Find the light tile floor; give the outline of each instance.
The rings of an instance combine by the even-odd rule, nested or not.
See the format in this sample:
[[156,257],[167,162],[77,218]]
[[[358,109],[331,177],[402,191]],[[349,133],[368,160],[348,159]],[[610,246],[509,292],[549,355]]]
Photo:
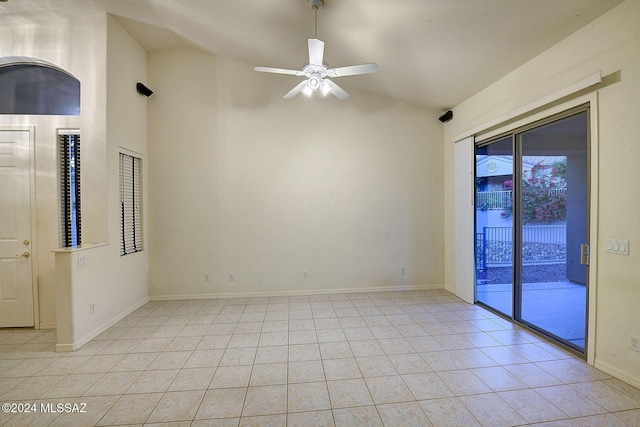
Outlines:
[[[640,390],[591,367],[572,355],[477,306],[468,305],[446,291],[423,291],[155,302],[148,303],[74,353],[55,353],[55,331],[0,329],[0,403],[10,403],[10,409],[33,410],[29,413],[0,412],[0,426],[111,426],[115,425],[216,426],[491,426],[640,426]],[[44,411],[47,405],[70,404],[60,412]]]

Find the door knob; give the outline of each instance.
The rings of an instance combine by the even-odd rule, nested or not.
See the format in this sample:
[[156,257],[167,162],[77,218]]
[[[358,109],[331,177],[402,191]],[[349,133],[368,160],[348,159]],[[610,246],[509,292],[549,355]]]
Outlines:
[[24,252],[21,256],[25,258],[29,258],[30,257],[30,253],[28,252]]
[[30,244],[30,241],[26,239],[23,241],[23,243],[26,247],[27,246]]

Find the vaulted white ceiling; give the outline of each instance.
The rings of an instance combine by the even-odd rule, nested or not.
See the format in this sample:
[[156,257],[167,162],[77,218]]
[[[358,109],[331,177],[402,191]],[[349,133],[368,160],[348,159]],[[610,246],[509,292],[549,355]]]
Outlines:
[[[318,38],[325,41],[325,60],[332,68],[375,61],[381,69],[376,74],[341,78],[338,83],[346,89],[353,88],[436,109],[452,107],[471,96],[619,4],[623,0],[325,0],[325,7],[318,12]],[[314,18],[307,0],[10,0],[0,4],[0,27],[14,27],[47,20],[109,11],[149,51],[181,46],[187,46],[255,65],[299,69],[307,60],[307,39],[314,37]],[[294,84],[300,79],[292,76],[277,76]]]

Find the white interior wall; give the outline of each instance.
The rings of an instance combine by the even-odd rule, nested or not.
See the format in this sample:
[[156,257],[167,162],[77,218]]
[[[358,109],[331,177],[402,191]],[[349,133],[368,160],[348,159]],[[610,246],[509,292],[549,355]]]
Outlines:
[[[146,52],[113,18],[103,13],[71,20],[58,20],[0,32],[0,56],[31,56],[54,62],[76,76],[81,82],[81,117],[6,115],[0,116],[0,125],[35,125],[36,205],[37,228],[34,232],[37,239],[34,257],[37,263],[41,327],[55,327],[57,319],[56,306],[56,277],[54,251],[59,246],[57,128],[79,128],[81,132],[82,237],[85,244],[99,241],[111,244],[83,250],[87,265],[80,271],[76,263],[68,266],[67,279],[78,278],[78,282],[68,285],[81,288],[83,307],[73,307],[76,316],[66,313],[64,319],[73,321],[75,325],[66,324],[83,337],[90,335],[119,316],[148,299],[148,251],[125,257],[119,257],[119,239],[118,152],[121,147],[137,152],[146,160],[147,100],[135,91],[136,82],[146,80]],[[96,304],[96,313],[89,317],[88,300]],[[77,259],[76,253],[67,259]]]
[[0,31],[0,56],[28,56],[45,59],[60,66],[74,75],[81,81],[81,116],[0,115],[0,125],[35,125],[35,178],[36,206],[31,207],[36,210],[37,226],[33,234],[35,244],[32,250],[36,264],[39,305],[39,326],[46,328],[55,327],[56,317],[55,285],[56,281],[53,250],[59,247],[57,137],[57,128],[80,128],[82,133],[82,213],[83,239],[87,241],[106,240],[106,171],[105,166],[106,124],[105,120],[106,94],[106,23],[104,15],[94,15],[72,20],[59,20]]
[[[149,86],[156,92],[149,100],[150,246],[151,298],[160,298],[340,290],[387,289],[404,287],[442,287],[443,211],[442,126],[437,120],[437,112],[355,91],[348,100],[298,98],[283,101],[282,97],[299,79],[253,72],[251,65],[185,49],[149,53]],[[204,281],[205,272],[212,274],[209,283]],[[230,272],[235,273],[235,281],[227,280]],[[400,276],[400,267],[406,267],[406,275]],[[303,271],[308,271],[309,278],[303,279]]]
[[[107,15],[107,152],[106,161],[108,181],[108,233],[110,245],[109,258],[99,260],[111,272],[92,285],[98,295],[103,294],[103,298],[95,301],[99,304],[104,304],[107,320],[120,315],[148,300],[149,282],[148,218],[147,131],[147,98],[136,91],[136,83],[147,81],[147,53],[132,36],[111,16]],[[142,158],[143,234],[143,251],[125,256],[120,256],[121,221],[119,191],[119,154],[123,149]],[[106,293],[101,289],[109,289]],[[101,309],[97,305],[96,312]]]
[[[635,171],[640,160],[640,151],[637,146],[640,132],[640,75],[637,71],[640,65],[640,2],[629,0],[619,6],[476,95],[454,108],[454,119],[445,126],[445,285],[447,289],[455,289],[457,265],[452,241],[455,234],[454,219],[454,148],[453,139],[463,133],[599,71],[605,77],[620,70],[619,81],[598,90],[598,110],[591,113],[597,115],[599,140],[598,211],[597,236],[592,236],[592,252],[597,251],[598,266],[596,283],[592,283],[597,289],[596,309],[591,314],[596,320],[595,351],[595,365],[635,385],[640,385],[640,354],[631,350],[628,344],[629,334],[640,335],[640,313],[635,305],[640,298],[640,218],[637,214],[640,209],[640,200],[628,192],[640,185],[640,177]],[[630,256],[606,254],[605,241],[610,238],[630,240]]]

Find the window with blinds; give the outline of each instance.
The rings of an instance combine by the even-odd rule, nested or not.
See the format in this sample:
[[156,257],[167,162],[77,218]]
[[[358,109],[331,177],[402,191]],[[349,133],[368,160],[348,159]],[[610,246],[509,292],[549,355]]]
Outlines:
[[81,245],[81,208],[80,163],[80,135],[78,130],[59,130],[59,152],[60,204],[60,247],[69,247]]
[[121,235],[121,256],[143,251],[142,234],[142,205],[141,172],[142,162],[141,158],[126,154],[120,152],[120,183]]

